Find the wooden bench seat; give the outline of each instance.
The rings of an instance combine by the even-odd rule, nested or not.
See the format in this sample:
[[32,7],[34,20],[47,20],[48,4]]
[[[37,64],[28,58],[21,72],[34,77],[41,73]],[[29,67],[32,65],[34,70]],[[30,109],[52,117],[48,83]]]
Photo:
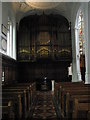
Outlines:
[[[65,113],[66,110],[66,114],[69,109],[69,101],[71,98],[71,96],[78,95],[85,95],[89,96],[88,95],[90,91],[89,92],[86,88],[86,90],[84,89],[75,89],[71,90],[67,90],[63,92],[62,99],[60,100],[62,100],[61,104],[61,108],[64,113]],[[88,99],[88,97],[86,98]],[[65,114],[64,115],[65,117]]]
[[15,120],[15,115],[13,109],[12,101],[10,100],[7,101],[5,100],[2,105],[3,106],[0,106],[2,109],[2,120]]
[[35,93],[36,89],[31,87],[33,87],[31,84],[28,88],[27,85],[23,86],[23,84],[20,84],[21,86],[16,85],[18,86],[8,86],[4,88],[3,87],[3,91],[8,90],[9,92],[9,90],[13,91],[11,90],[15,91],[12,89],[16,89],[18,91],[22,90],[26,90],[26,94],[27,102],[27,110],[30,110],[32,105],[35,98]]
[[22,88],[18,88],[17,87],[13,88],[3,89],[2,92],[23,92],[24,96],[23,94],[24,98],[24,102],[26,103],[24,103],[26,106],[26,108],[29,112],[30,108],[30,93],[29,89],[25,88],[26,89]]
[[[31,98],[35,96],[36,88],[35,83],[18,83],[13,85],[8,85],[2,86],[2,93],[0,93],[1,96],[2,94],[2,105],[1,107],[4,108],[3,106],[4,105],[5,107],[5,101],[6,103],[10,100],[11,100],[13,104],[15,116],[15,119],[20,119],[24,118],[24,120],[27,116],[29,111],[30,111],[31,105],[34,99],[35,98]],[[3,117],[4,119],[4,115],[3,113]],[[2,110],[5,111],[4,109]]]
[[[21,101],[22,97],[22,92],[17,92],[19,93],[13,92],[3,92],[2,95],[2,106],[5,100],[6,101],[8,102],[10,99],[12,101],[15,113],[16,117],[15,115],[16,118],[18,115],[19,120],[22,116],[22,113],[24,113],[24,109],[23,111],[24,107],[22,105],[22,99]],[[16,114],[16,112],[17,112],[17,113]]]
[[[3,115],[5,114],[3,113],[7,113],[6,108],[5,110],[3,106],[6,106],[10,105],[9,101],[11,101],[12,105],[12,109],[13,108],[11,112],[11,109],[8,109],[9,113],[12,112],[10,113],[14,113],[14,118],[19,120],[21,118],[20,113],[21,115],[21,112],[18,107],[19,105],[18,106],[18,102],[17,98],[13,97],[9,97],[11,98],[7,97],[9,98],[4,97],[6,98],[2,98],[2,107],[3,107],[2,111]],[[8,102],[8,105],[7,104]],[[8,114],[7,115],[8,117]],[[4,117],[4,116],[3,116],[3,117]]]
[[[2,87],[5,88],[9,88],[7,89],[12,88],[18,88],[16,89],[21,88],[27,89],[25,88],[29,89],[30,93],[30,105],[32,105],[35,98],[35,93],[36,95],[35,91],[36,93],[36,83],[18,83],[14,85],[7,85]],[[29,109],[31,108],[30,106]]]
[[60,91],[58,93],[59,101],[61,101],[63,97],[64,93],[73,91],[86,90],[87,90],[87,95],[88,93],[89,95],[88,91],[89,93],[90,91],[88,87],[80,86],[72,86],[74,85],[70,86],[71,87],[68,86],[64,88],[61,87],[61,85],[58,91]]
[[[64,88],[70,88],[71,86],[71,89],[78,86],[78,87],[82,87],[80,86],[84,87],[84,83],[82,82],[74,82],[76,83],[68,82],[62,82],[56,83],[55,81],[55,87],[54,85],[55,89],[54,92],[54,96],[57,102],[56,103],[58,107],[59,105],[60,101],[59,103],[60,100],[59,96],[60,97],[62,93],[60,92],[62,92]],[[73,87],[72,88],[72,86],[73,86]]]
[[87,100],[83,99],[85,100],[81,99],[79,99],[75,98],[74,101],[73,109],[72,116],[72,120],[75,119],[87,119],[88,113],[90,110],[90,98],[89,100],[85,99]]
[[[90,110],[88,106],[89,104],[90,106],[90,85],[86,85],[82,83],[82,82],[78,84],[79,83],[70,83],[70,82],[68,83],[64,82],[66,83],[61,83],[57,84],[56,82],[55,87],[55,96],[56,102],[58,106],[58,109],[61,114],[63,118],[68,118],[68,119],[72,118],[72,119],[76,118],[78,119],[80,117],[82,118],[83,116],[78,116],[78,113],[82,114],[88,119],[90,115]],[[77,114],[76,116],[76,111],[74,114],[73,110],[74,112],[76,108],[74,108],[76,104],[75,101],[78,100],[78,106],[79,106],[77,110]]]

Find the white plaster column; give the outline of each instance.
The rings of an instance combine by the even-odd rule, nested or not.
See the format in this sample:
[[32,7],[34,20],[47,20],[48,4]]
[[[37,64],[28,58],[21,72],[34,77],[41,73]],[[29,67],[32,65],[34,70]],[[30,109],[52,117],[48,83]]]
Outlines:
[[[75,27],[75,40],[76,52],[76,63],[77,73],[77,77],[78,81],[82,81],[81,77],[80,66],[80,61],[79,48],[79,34],[78,29],[79,28]],[[78,22],[77,23],[78,25]]]
[[78,34],[77,35],[78,30],[76,29],[75,28],[72,24],[72,30],[71,28],[72,36],[72,82],[80,82],[81,80],[80,66],[79,54],[79,50],[78,47],[79,49],[78,38],[77,40],[75,39],[79,37],[77,36]]
[[71,32],[72,38],[72,82],[77,82],[78,80],[77,70],[76,65],[76,49],[75,36],[75,28],[74,30],[72,26]]
[[13,27],[13,58],[16,59],[16,34],[17,36],[16,31],[16,24],[14,20]]
[[84,9],[84,23],[85,27],[84,25],[85,39],[85,61],[86,67],[85,80],[85,84],[90,84],[90,2],[86,3],[85,2]]

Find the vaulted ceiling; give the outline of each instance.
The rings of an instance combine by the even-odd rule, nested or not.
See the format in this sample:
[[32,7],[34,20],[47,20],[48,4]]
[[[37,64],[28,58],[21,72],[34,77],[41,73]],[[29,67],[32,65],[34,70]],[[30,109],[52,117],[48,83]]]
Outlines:
[[73,2],[40,2],[42,3],[38,2],[36,3],[32,2],[28,4],[25,2],[15,2],[15,3],[14,2],[10,3],[12,4],[17,20],[17,22],[21,21],[19,20],[26,16],[34,14],[42,14],[44,10],[45,15],[46,14],[58,14],[62,15],[68,19],[70,22],[71,18],[71,12],[75,3]]

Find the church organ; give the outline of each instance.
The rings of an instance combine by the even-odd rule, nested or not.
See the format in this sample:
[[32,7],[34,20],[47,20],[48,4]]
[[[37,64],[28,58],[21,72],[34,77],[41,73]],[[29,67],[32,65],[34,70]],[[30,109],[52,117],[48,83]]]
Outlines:
[[21,76],[17,79],[20,81],[36,81],[41,80],[41,82],[46,75],[48,81],[54,79],[57,81],[63,81],[67,79],[68,79],[68,67],[72,60],[72,53],[71,35],[70,24],[66,18],[60,15],[56,15],[50,14],[48,15],[44,13],[40,15],[38,15],[36,14],[25,17],[20,21],[18,35],[18,57],[18,73],[23,76]]
[[72,55],[71,50],[72,52],[71,43],[71,34],[69,29],[70,25],[66,18],[60,15],[56,15],[50,14],[52,15],[47,15],[43,13],[42,15],[36,15],[38,14],[28,16],[28,17],[23,18],[20,22],[19,30],[18,47],[18,61],[25,61],[34,62],[38,60],[39,59],[52,59],[54,61],[61,61],[65,59],[66,60],[71,60]]

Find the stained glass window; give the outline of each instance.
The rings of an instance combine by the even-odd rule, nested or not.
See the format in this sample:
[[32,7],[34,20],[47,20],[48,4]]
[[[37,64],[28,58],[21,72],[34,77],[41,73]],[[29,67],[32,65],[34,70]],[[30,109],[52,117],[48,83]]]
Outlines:
[[83,14],[81,10],[80,12],[78,24],[79,32],[79,51],[80,55],[84,55],[85,53],[85,46],[84,33],[84,25]]
[[79,36],[79,51],[80,59],[80,63],[81,77],[84,82],[85,80],[85,45],[84,32],[84,19],[82,11],[80,11],[79,18],[78,17],[78,22]]

